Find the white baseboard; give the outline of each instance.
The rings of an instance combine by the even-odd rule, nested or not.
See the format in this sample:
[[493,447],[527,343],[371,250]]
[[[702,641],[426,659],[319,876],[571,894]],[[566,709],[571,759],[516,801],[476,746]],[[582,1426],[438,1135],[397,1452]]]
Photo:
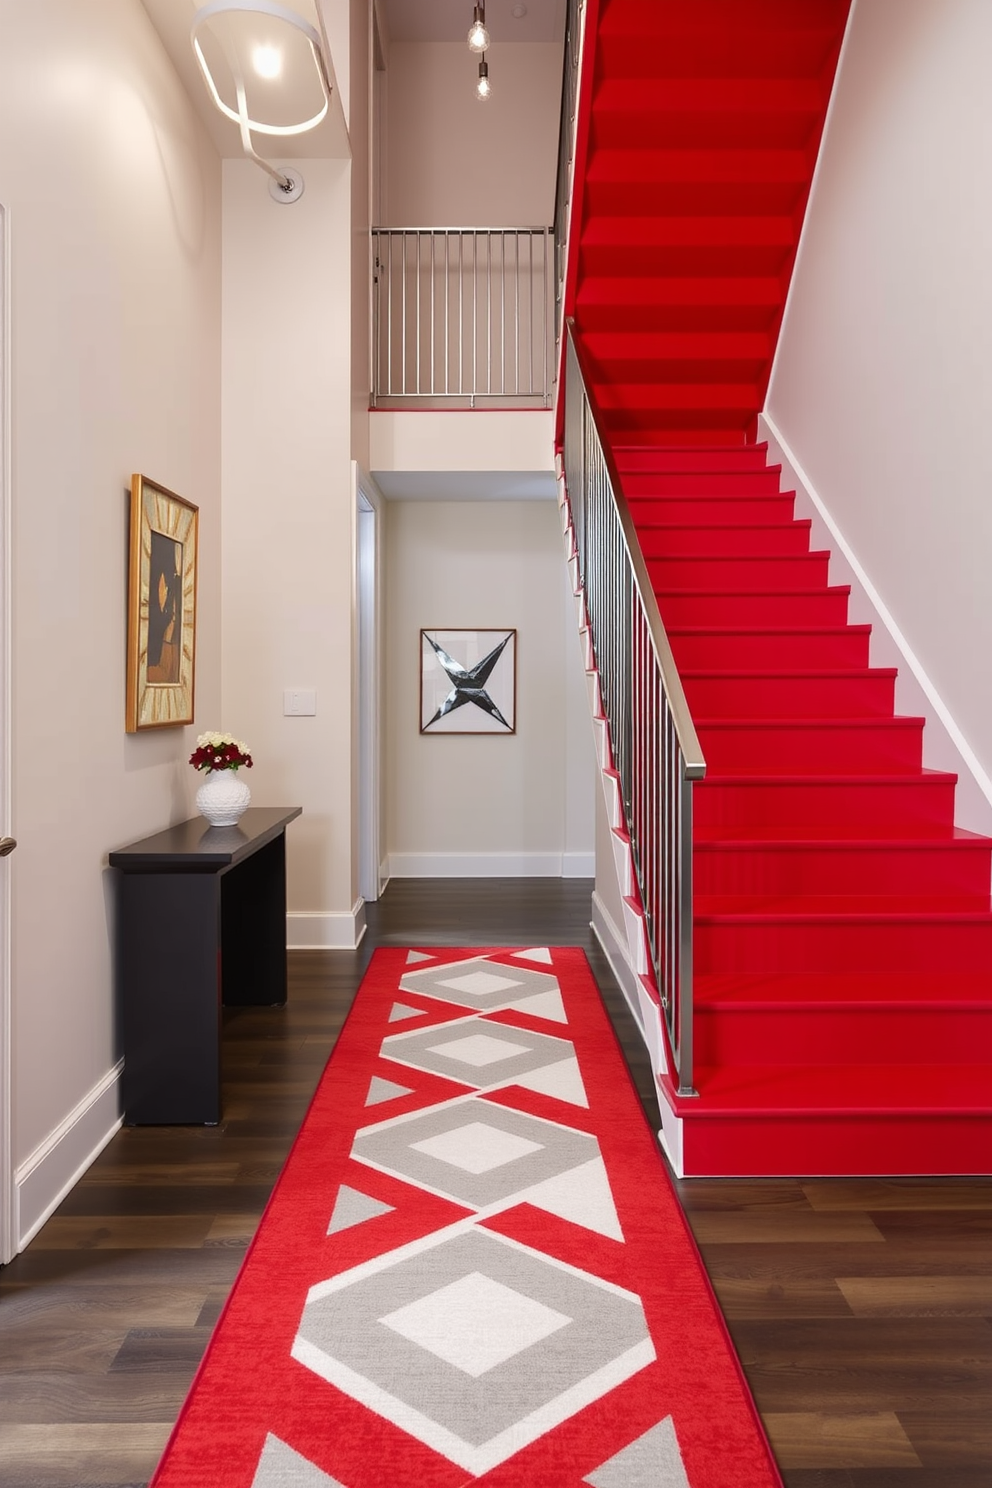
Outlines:
[[14,1230],[18,1251],[23,1250],[121,1126],[121,1119],[118,1085],[124,1062],[122,1058],[83,1098],[76,1106],[14,1171]]
[[353,950],[360,944],[366,929],[365,901],[358,898],[350,912],[313,912],[293,911],[287,912],[287,950],[330,949]]
[[927,768],[957,772],[959,779],[955,797],[955,825],[992,836],[992,782],[967,742],[934,683],[908,643],[830,511],[822,494],[817,491],[771,417],[759,415],[759,437],[768,439],[770,463],[782,463],[782,490],[796,489],[796,516],[812,519],[811,547],[831,549],[829,583],[852,585],[848,616],[852,622],[872,624],[870,665],[899,668],[896,684],[896,709],[899,714],[924,717],[924,763]]
[[563,852],[561,877],[569,879],[594,879],[596,871],[595,851],[580,852]]
[[[592,855],[551,853],[390,853],[389,858],[389,877],[396,878],[562,877],[593,877],[594,869]],[[583,872],[566,871],[565,864],[580,859]]]

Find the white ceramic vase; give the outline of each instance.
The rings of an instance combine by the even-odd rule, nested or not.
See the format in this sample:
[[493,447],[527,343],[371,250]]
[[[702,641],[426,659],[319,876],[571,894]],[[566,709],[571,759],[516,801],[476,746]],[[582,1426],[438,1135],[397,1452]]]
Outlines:
[[212,826],[228,826],[236,824],[250,804],[251,792],[238,770],[225,769],[216,771],[207,771],[196,793],[196,807]]

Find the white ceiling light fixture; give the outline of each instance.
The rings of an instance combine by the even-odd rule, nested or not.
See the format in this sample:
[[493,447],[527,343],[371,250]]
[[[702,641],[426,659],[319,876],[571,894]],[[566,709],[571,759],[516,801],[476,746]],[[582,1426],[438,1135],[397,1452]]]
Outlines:
[[490,45],[490,36],[485,24],[485,3],[483,0],[474,6],[473,22],[468,34],[468,45],[471,51],[478,53],[484,53]]
[[327,115],[332,87],[319,33],[299,13],[273,0],[210,0],[194,14],[190,34],[193,51],[212,100],[219,111],[239,126],[244,154],[270,176],[270,194],[279,202],[293,202],[304,192],[303,180],[297,171],[275,167],[256,153],[252,141],[253,132],[284,139],[316,128]]

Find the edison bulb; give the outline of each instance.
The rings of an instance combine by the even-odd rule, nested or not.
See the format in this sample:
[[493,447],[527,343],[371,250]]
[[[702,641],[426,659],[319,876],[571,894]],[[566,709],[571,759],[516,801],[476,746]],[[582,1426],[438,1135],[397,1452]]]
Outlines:
[[490,44],[490,37],[484,22],[484,8],[476,5],[474,9],[474,17],[472,25],[468,33],[468,46],[473,52],[480,53],[485,52]]
[[479,100],[484,101],[490,97],[492,89],[488,74],[488,67],[486,61],[481,61],[479,69],[479,77],[476,86],[476,95]]

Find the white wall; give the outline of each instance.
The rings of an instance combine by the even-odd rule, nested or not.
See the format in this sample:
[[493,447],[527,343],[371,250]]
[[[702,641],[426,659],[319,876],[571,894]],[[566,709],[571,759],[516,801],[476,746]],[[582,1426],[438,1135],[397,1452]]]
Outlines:
[[463,43],[393,43],[389,49],[385,82],[385,209],[382,226],[542,226],[551,222],[554,206],[562,63],[562,46],[551,43],[494,43],[488,54],[493,94],[484,104],[474,96],[479,62]]
[[10,224],[13,584],[13,829],[20,846],[8,865],[12,883],[14,1142],[21,1238],[30,1233],[113,1126],[117,1112],[115,1070],[121,1053],[112,996],[112,904],[106,852],[189,814],[196,777],[186,763],[195,729],[124,735],[127,496],[131,473],[140,470],[200,505],[196,720],[199,728],[217,714],[219,699],[219,165],[138,0],[33,0],[29,6],[4,1],[0,9],[0,193]]
[[[399,876],[592,875],[594,849],[592,744],[571,601],[565,594],[557,507],[550,501],[394,501],[386,504],[386,714],[385,719],[386,833],[391,872]],[[420,628],[517,628],[517,733],[513,736],[440,736],[419,734]]]
[[[223,349],[223,477],[224,551],[223,726],[248,740],[256,760],[249,782],[258,803],[303,805],[305,815],[287,830],[291,945],[352,946],[361,923],[356,921],[357,867],[353,837],[353,644],[354,516],[351,473],[350,163],[310,160],[296,163],[305,179],[305,194],[291,206],[272,202],[262,173],[247,161],[224,162]],[[316,717],[283,717],[284,689],[316,688]]]
[[992,772],[992,690],[987,683],[987,658],[992,652],[992,606],[988,602],[992,523],[992,356],[992,106],[987,63],[992,55],[992,6],[985,0],[856,0],[768,398],[768,414],[863,569],[987,775]]

